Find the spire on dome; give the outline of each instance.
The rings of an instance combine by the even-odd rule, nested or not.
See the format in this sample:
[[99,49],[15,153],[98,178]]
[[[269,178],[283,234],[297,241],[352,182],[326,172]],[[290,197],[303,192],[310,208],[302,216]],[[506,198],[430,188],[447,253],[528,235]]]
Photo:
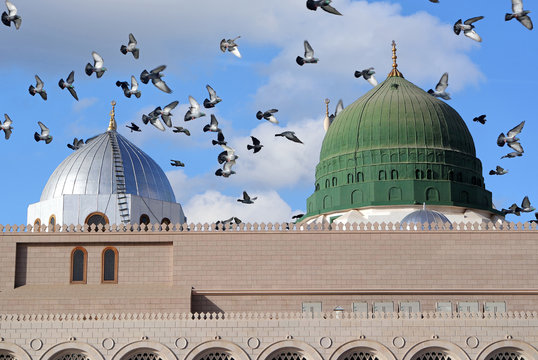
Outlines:
[[396,60],[397,59],[396,52],[396,44],[394,40],[392,42],[392,53],[393,53],[392,57],[393,61],[392,70],[389,74],[388,77],[399,77],[404,78],[403,74],[397,69],[397,65]]
[[112,108],[112,109],[110,113],[111,118],[110,119],[109,125],[107,131],[116,131],[117,127],[115,119],[115,107],[116,103],[114,100],[111,102]]

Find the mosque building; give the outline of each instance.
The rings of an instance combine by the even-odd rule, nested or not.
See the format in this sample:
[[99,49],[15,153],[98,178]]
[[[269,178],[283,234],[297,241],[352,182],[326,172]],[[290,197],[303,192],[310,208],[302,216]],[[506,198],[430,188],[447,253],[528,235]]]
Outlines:
[[307,200],[307,213],[296,224],[189,224],[162,169],[144,152],[117,133],[113,109],[108,129],[68,156],[51,175],[38,202],[28,207],[28,226],[0,225],[0,360],[538,360],[538,232],[535,224],[508,224],[492,204],[490,192],[485,188],[481,162],[476,156],[473,139],[457,111],[409,82],[398,70],[393,46],[393,69],[385,80],[338,114],[326,132],[316,170],[314,192]]

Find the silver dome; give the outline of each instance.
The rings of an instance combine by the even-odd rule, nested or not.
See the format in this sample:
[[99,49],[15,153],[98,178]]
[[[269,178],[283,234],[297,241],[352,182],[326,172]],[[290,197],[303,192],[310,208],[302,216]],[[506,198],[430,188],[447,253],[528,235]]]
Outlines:
[[107,131],[92,140],[70,155],[58,166],[50,177],[42,193],[40,201],[52,199],[68,194],[113,194],[117,193],[112,144],[115,138],[117,142],[125,179],[125,193],[168,202],[176,202],[172,188],[164,172],[154,160],[124,137],[114,131]]
[[428,224],[435,223],[446,223],[451,224],[450,220],[443,214],[439,212],[432,210],[427,209],[424,205],[423,209],[414,211],[404,217],[401,221],[401,225],[406,224],[417,224],[417,223],[421,224],[428,223]]

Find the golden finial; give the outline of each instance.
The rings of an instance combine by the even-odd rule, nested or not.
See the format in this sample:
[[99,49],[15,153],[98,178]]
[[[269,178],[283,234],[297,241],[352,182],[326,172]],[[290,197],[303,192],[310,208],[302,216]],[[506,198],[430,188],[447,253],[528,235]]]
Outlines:
[[110,113],[110,120],[109,125],[107,131],[116,131],[117,128],[115,118],[115,107],[116,103],[113,99],[112,103],[111,101],[112,109]]
[[327,97],[325,100],[326,108],[326,115],[328,118],[329,114],[329,105],[330,101]]
[[392,66],[392,70],[389,74],[388,77],[399,77],[403,78],[404,77],[402,73],[397,69],[397,65],[396,58],[397,60],[396,49],[396,43],[393,39],[392,44],[392,58],[393,62]]

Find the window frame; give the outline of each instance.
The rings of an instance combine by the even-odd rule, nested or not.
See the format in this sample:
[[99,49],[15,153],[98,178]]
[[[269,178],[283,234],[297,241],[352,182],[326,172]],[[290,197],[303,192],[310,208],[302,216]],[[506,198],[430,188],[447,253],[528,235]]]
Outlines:
[[[87,251],[84,247],[78,246],[71,251],[70,266],[70,284],[87,284],[87,260],[88,256]],[[77,250],[81,250],[83,253],[83,280],[81,281],[74,281],[73,279],[74,259],[74,255]]]
[[[117,284],[118,282],[118,271],[119,253],[117,249],[114,247],[111,246],[107,247],[102,250],[101,260],[101,283],[106,284]],[[106,280],[104,279],[105,271],[105,254],[108,250],[112,250],[113,251],[115,256],[114,259],[114,280]]]

